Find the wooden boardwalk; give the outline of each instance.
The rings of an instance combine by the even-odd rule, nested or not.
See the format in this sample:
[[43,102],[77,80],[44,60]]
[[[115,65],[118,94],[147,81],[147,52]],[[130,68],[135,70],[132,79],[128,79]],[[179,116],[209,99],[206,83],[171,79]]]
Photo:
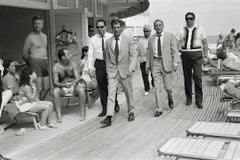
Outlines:
[[[157,152],[157,149],[172,137],[186,137],[186,129],[190,127],[195,121],[207,121],[214,122],[218,121],[222,122],[226,120],[223,114],[230,102],[219,102],[220,92],[212,83],[208,77],[204,77],[204,98],[203,109],[199,109],[198,110],[194,102],[191,106],[185,106],[185,97],[183,87],[183,80],[181,70],[176,76],[174,94],[174,100],[175,106],[173,110],[170,110],[167,105],[166,96],[164,92],[162,98],[164,101],[164,114],[158,118],[153,118],[155,102],[152,91],[148,96],[143,96],[143,87],[135,87],[134,92],[136,111],[136,121],[129,123],[127,119],[126,103],[122,103],[120,112],[113,119],[112,126],[107,128],[101,128],[100,121],[101,119],[97,117],[90,120],[82,125],[78,126],[43,143],[37,145],[11,157],[12,159],[31,160],[81,160],[90,160],[94,159],[99,160],[140,160],[159,159]],[[142,81],[139,73],[133,80],[133,82]]]

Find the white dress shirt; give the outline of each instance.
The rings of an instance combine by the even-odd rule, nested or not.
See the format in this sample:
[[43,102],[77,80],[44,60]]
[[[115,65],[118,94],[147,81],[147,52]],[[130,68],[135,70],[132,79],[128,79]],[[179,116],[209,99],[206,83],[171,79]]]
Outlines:
[[[94,64],[96,59],[103,60],[102,45],[102,39],[101,35],[97,34],[93,36],[90,40],[89,46],[88,57],[89,70],[93,70],[94,68]],[[112,35],[111,33],[105,32],[104,37],[104,47],[106,47],[106,40],[109,39]]]

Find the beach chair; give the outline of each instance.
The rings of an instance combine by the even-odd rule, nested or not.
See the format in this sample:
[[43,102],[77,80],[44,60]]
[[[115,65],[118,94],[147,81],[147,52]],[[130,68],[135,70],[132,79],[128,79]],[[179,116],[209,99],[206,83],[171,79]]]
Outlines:
[[187,136],[195,136],[210,137],[230,139],[240,140],[240,124],[236,123],[212,122],[199,122],[201,121],[197,122],[188,129],[186,130],[187,134]]
[[213,140],[208,139],[190,138],[180,138],[174,137],[169,140],[161,147],[157,150],[160,157],[175,157],[176,159],[181,158],[187,159],[216,160],[239,160],[240,158],[240,142],[235,141]]

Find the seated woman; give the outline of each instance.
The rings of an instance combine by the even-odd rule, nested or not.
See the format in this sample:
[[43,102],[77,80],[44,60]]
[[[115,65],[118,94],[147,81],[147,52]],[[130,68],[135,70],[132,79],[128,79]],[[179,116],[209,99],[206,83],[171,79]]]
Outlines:
[[[93,77],[89,75],[88,62],[88,46],[84,46],[82,49],[82,53],[81,58],[80,65],[79,69],[81,78],[83,79],[86,85],[86,89],[89,90],[89,89],[94,90],[98,89],[97,88],[97,86],[96,77]],[[90,94],[89,96],[89,92],[85,92],[87,93],[86,97],[87,95],[87,103],[88,107],[91,107],[92,104]]]
[[22,112],[31,111],[29,112],[41,113],[41,118],[39,123],[38,124],[38,128],[41,130],[43,130],[48,127],[53,128],[57,127],[56,126],[52,121],[51,123],[51,118],[53,106],[53,103],[48,101],[39,101],[37,97],[37,92],[35,82],[33,81],[37,79],[35,71],[31,68],[28,67],[23,70],[20,77],[20,86],[18,98],[15,102],[20,111]]
[[2,100],[1,108],[0,113],[0,118],[3,109],[8,102],[19,93],[19,86],[18,88],[19,77],[17,73],[16,75],[16,69],[14,61],[10,60],[6,60],[3,64],[4,69],[2,81],[3,85]]

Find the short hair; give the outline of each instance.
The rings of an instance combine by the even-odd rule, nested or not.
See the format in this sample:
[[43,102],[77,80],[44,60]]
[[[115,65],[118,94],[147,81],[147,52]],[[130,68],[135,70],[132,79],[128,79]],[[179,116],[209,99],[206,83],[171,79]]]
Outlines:
[[3,72],[3,78],[8,72],[8,70],[7,70],[13,61],[11,60],[7,60],[3,62],[4,71]]
[[218,59],[220,59],[225,60],[223,59],[227,58],[226,50],[223,48],[221,48],[217,50],[217,55]]
[[236,44],[236,40],[240,38],[240,32],[238,32],[235,37],[235,42]]
[[40,20],[43,21],[43,18],[40,16],[34,16],[32,19],[32,23],[36,21],[36,20]]
[[112,28],[114,24],[120,24],[120,25],[122,28],[125,24],[125,22],[119,19],[113,19],[111,22],[111,26]]
[[82,60],[85,56],[85,54],[83,53],[88,52],[89,48],[88,46],[84,46],[82,49],[82,53],[81,58]]
[[195,14],[192,12],[187,12],[185,15],[185,19],[186,19],[188,15],[192,15],[195,20]]
[[156,22],[161,22],[164,26],[164,22],[162,20],[158,19],[156,19],[153,23],[154,27]]
[[236,31],[233,27],[231,30],[231,33],[235,33]]
[[66,55],[65,54],[65,50],[69,50],[67,48],[63,48],[59,50],[58,53],[58,59],[61,60],[62,60],[62,56]]
[[150,30],[151,32],[151,26],[149,25],[144,25],[143,30],[146,29]]
[[103,22],[105,27],[106,25],[106,21],[103,19],[98,19],[96,22],[96,27],[99,22]]

